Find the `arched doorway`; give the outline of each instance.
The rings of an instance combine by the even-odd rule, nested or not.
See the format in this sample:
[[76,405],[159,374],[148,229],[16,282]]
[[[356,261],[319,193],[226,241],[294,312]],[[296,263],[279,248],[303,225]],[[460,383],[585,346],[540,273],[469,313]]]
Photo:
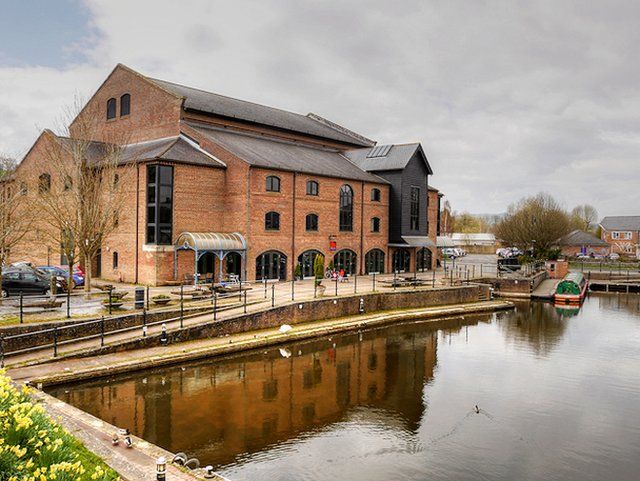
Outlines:
[[431,250],[425,247],[421,249],[417,252],[417,257],[416,261],[417,271],[423,272],[431,269],[432,263],[432,254]]
[[215,257],[214,253],[210,252],[206,252],[198,259],[197,268],[198,279],[202,280],[209,279],[213,279],[215,271]]
[[241,255],[236,252],[230,252],[225,256],[226,264],[226,270],[228,275],[236,275],[241,277],[242,271],[241,273],[242,268]]
[[410,272],[410,255],[409,250],[402,248],[394,250],[392,261],[393,261],[392,267],[394,271],[401,272]]
[[256,258],[256,280],[269,279],[286,280],[286,275],[287,257],[283,253],[276,251],[268,251],[263,253]]
[[338,252],[334,255],[334,266],[337,271],[344,269],[346,275],[354,275],[356,272],[356,254],[353,250],[345,249]]
[[316,250],[307,250],[298,256],[298,262],[301,267],[301,272],[303,277],[313,277],[314,275],[313,269],[315,260],[317,255],[322,254]]
[[382,250],[378,249],[373,249],[366,253],[365,258],[365,274],[376,273],[380,274],[384,272],[384,268],[385,254]]

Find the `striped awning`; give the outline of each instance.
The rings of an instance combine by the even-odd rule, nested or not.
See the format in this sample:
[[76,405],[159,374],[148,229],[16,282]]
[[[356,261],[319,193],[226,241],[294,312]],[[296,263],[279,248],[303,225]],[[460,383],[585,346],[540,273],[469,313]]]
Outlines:
[[244,237],[239,233],[223,233],[201,232],[184,232],[177,237],[176,246],[179,249],[188,249],[202,251],[245,251],[247,245]]

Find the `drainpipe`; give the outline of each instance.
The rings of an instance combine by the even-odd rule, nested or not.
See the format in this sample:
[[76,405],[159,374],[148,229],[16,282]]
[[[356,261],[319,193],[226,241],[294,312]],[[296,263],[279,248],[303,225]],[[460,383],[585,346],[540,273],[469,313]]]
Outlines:
[[[251,214],[251,179],[252,169],[249,165],[248,169],[247,182],[247,211],[245,232],[247,233],[245,238],[247,243],[245,254],[245,264],[241,270],[241,277],[243,273],[247,273],[247,261],[249,258],[249,242],[250,236]],[[222,273],[222,260],[219,260],[220,264],[220,270]],[[247,275],[245,275],[245,281],[247,281]]]
[[136,204],[135,227],[135,268],[134,283],[138,284],[139,270],[139,252],[138,254],[139,246],[139,187],[140,183],[139,178],[140,168],[140,164],[136,162]]
[[292,208],[292,232],[291,251],[292,255],[291,270],[291,277],[292,281],[294,278],[296,259],[295,252],[296,216],[296,183],[297,175],[295,171],[293,174],[293,186],[292,193],[293,191]]
[[359,275],[362,275],[364,271],[363,267],[364,257],[364,208],[364,180],[361,184],[361,215],[360,238],[360,250],[359,271]]

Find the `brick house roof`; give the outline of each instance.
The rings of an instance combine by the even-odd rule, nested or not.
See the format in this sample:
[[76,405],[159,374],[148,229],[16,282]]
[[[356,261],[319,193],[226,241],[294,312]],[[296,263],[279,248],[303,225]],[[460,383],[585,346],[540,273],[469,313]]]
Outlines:
[[590,233],[580,230],[574,230],[556,241],[556,244],[560,246],[608,246],[609,244],[603,240],[597,237]]
[[253,166],[262,167],[279,170],[313,174],[327,177],[340,178],[377,183],[388,184],[386,180],[362,170],[343,155],[340,151],[333,149],[319,148],[269,137],[229,131],[208,125],[191,122],[185,123],[202,135]]
[[602,228],[608,231],[640,231],[640,216],[607,216],[609,217],[604,217],[600,224]]
[[372,146],[375,142],[314,114],[303,115],[276,108],[238,99],[166,81],[147,77],[147,79],[156,84],[165,90],[184,98],[184,107],[188,109],[259,124],[349,144],[363,146]]

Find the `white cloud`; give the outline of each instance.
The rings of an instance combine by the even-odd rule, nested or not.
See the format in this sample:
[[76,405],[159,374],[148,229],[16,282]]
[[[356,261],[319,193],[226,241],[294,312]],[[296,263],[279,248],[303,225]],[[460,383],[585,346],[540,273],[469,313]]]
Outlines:
[[162,1],[86,0],[96,35],[84,48],[88,63],[56,69],[32,68],[0,68],[0,151],[23,152],[37,135],[34,125],[47,126],[73,98],[74,91],[89,95],[118,61],[150,75],[304,113],[312,110],[382,142],[422,141],[436,173],[432,183],[443,190],[455,209],[497,213],[519,197],[545,190],[569,204],[594,202],[602,214],[637,214],[640,210],[640,165],[636,159],[640,122],[637,116],[640,97],[636,51],[640,36],[634,21],[640,7],[627,2],[587,5],[583,2],[530,2],[523,4],[462,1],[434,2],[343,2],[279,1],[227,2],[200,0],[178,2]]

